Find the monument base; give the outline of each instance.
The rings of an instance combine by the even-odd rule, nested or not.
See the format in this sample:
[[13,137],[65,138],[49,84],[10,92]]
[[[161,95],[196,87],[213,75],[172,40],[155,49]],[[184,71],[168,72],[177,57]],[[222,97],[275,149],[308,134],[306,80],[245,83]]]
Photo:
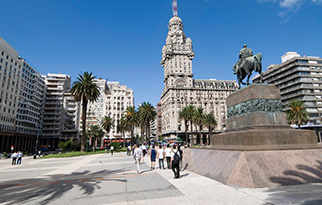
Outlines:
[[322,149],[287,150],[261,151],[237,151],[205,149],[187,149],[184,151],[183,166],[189,170],[215,180],[230,186],[240,187],[257,188],[272,187],[290,185],[295,185],[313,183],[322,183]]
[[278,150],[295,149],[314,148],[318,148],[317,138],[314,132],[306,130],[297,130],[289,128],[287,129],[283,128],[269,129],[265,126],[266,127],[249,130],[236,131],[219,134],[211,136],[211,148],[229,150]]

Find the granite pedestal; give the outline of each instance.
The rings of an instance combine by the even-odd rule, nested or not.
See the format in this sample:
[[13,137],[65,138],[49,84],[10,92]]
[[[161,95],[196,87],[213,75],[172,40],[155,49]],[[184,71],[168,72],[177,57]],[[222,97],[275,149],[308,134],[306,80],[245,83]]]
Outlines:
[[230,95],[227,99],[227,128],[224,133],[211,136],[211,145],[201,148],[191,148],[185,151],[184,156],[184,165],[190,170],[203,175],[214,179],[228,185],[254,188],[265,187],[322,182],[322,149],[318,146],[317,139],[314,131],[292,129],[287,123],[286,116],[282,109],[279,90],[273,85],[253,84]]

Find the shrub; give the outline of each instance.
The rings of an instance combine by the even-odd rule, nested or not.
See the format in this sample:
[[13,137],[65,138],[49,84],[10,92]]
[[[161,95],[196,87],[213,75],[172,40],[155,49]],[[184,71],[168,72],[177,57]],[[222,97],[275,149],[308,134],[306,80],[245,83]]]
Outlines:
[[3,158],[7,158],[8,155],[7,152],[4,152],[3,154]]

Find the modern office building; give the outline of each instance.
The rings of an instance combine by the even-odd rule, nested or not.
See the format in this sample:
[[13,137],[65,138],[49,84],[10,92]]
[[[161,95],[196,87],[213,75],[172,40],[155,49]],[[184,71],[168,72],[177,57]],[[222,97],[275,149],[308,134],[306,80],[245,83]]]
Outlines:
[[64,93],[69,92],[71,87],[71,79],[69,75],[63,74],[52,74],[50,73],[43,77],[45,81],[47,88],[45,100],[44,114],[43,131],[41,139],[41,145],[46,147],[50,149],[57,148],[59,140],[62,136],[62,132],[64,129],[65,119],[64,112],[65,114],[64,107]]
[[14,150],[34,150],[36,145],[36,140],[42,128],[42,121],[44,100],[45,86],[44,82],[39,73],[22,58],[20,57],[18,52],[12,47],[2,38],[0,36],[0,151],[10,151],[12,146]]
[[[185,126],[183,121],[178,118],[180,112],[185,106],[192,105],[203,108],[204,113],[213,113],[218,123],[217,130],[223,130],[226,122],[226,99],[229,94],[239,88],[238,87],[236,81],[218,80],[201,80],[193,79],[192,65],[192,61],[194,57],[193,47],[191,39],[186,37],[184,33],[182,20],[174,14],[173,18],[170,19],[168,27],[169,31],[166,40],[166,44],[162,50],[162,57],[161,64],[164,68],[164,89],[162,93],[160,103],[161,103],[162,129],[162,135],[171,138],[175,138],[179,136],[183,139]],[[198,132],[195,132],[196,140],[197,143],[201,142],[200,136],[197,136]],[[207,129],[202,132],[206,133]],[[202,141],[205,141],[204,136]]]
[[[281,99],[284,106],[284,110],[287,110],[286,104],[287,104],[292,100],[299,100],[303,102],[307,105],[307,110],[309,113],[309,124],[314,125],[320,125],[322,116],[322,58],[316,57],[302,57],[295,52],[289,52],[282,56],[282,63],[278,65],[273,65],[269,66],[267,71],[263,72],[263,79],[264,83],[272,84],[276,85],[279,89],[281,93]],[[253,80],[255,83],[260,81],[259,76],[256,76]]]

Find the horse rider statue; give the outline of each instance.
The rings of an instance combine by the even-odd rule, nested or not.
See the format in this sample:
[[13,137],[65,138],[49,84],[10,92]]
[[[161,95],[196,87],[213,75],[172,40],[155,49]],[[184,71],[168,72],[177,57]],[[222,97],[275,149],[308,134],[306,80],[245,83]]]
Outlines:
[[[244,44],[242,49],[240,51],[239,55],[239,59],[237,63],[239,68],[242,63],[243,62],[244,62],[247,57],[249,57],[253,56],[253,50],[247,47],[247,44]],[[235,73],[233,74],[237,74],[237,70],[233,72]]]
[[[240,51],[239,55],[239,59],[233,68],[234,74],[237,74],[237,78],[239,86],[239,88],[241,88],[241,84],[245,85],[249,85],[249,81],[251,74],[252,76],[252,71],[258,72],[260,75],[260,81],[262,84],[262,54],[260,53],[255,54],[257,55],[253,55],[253,53],[252,49],[248,48],[246,44],[245,43],[243,47]],[[245,84],[243,81],[247,76],[247,81]]]

